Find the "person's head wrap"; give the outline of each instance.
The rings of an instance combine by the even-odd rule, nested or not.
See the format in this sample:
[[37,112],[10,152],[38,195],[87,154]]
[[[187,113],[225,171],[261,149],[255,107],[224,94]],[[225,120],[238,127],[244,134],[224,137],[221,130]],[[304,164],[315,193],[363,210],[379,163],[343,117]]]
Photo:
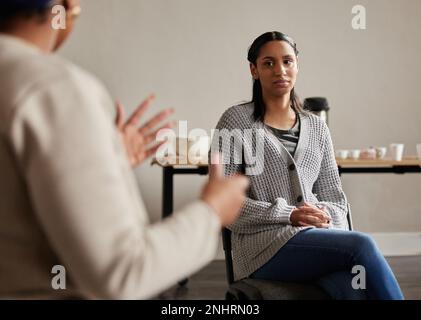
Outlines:
[[37,9],[44,9],[48,8],[52,1],[53,0],[1,0],[0,3],[0,8],[13,9],[17,10],[18,9],[24,10]]
[[21,15],[30,15],[30,14],[43,12],[49,8],[53,2],[53,0],[0,0],[0,23],[16,16]]
[[1,0],[0,3],[0,10],[4,12],[22,12],[34,10],[40,10],[47,9],[51,4],[52,0]]

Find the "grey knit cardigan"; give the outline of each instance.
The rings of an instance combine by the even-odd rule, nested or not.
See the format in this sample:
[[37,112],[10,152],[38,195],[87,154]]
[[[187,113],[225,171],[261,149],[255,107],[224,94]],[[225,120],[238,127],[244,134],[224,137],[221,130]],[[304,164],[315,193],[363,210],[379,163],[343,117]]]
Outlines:
[[[332,220],[332,228],[348,230],[348,223],[346,217],[349,207],[346,197],[342,189],[331,138],[327,124],[317,116],[307,113],[300,113],[300,135],[294,159],[274,134],[264,126],[263,121],[255,121],[253,117],[254,103],[248,103],[229,108],[221,117],[216,128],[220,133],[214,136],[211,152],[220,151],[224,157],[224,171],[226,176],[238,173],[244,173],[250,178],[250,185],[245,203],[237,221],[228,227],[232,232],[232,249],[235,281],[247,277],[270,260],[285,243],[296,234],[307,227],[297,227],[291,225],[289,217],[293,209],[305,202],[324,205]],[[234,138],[226,136],[234,131],[243,132],[247,129],[257,132],[253,139],[243,134],[242,147],[234,142]],[[243,162],[254,155],[257,159],[259,170],[247,170],[254,166]],[[258,152],[257,142],[260,138],[263,143],[263,152]],[[239,161],[235,161],[235,152],[241,155]],[[221,142],[226,138],[231,141],[228,145]]]

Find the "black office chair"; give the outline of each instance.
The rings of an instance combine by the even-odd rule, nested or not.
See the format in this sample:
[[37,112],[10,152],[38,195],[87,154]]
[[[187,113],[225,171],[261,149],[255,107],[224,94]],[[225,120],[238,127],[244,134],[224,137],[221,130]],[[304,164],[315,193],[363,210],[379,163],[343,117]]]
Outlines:
[[[231,231],[225,228],[222,230],[223,250],[224,248],[226,266],[227,280],[229,288],[225,296],[226,300],[322,300],[331,299],[331,297],[321,288],[314,284],[305,284],[284,282],[271,280],[267,280],[247,278],[238,281],[234,281],[232,256],[231,237]],[[350,230],[353,230],[351,212],[348,206],[348,211],[347,218]]]

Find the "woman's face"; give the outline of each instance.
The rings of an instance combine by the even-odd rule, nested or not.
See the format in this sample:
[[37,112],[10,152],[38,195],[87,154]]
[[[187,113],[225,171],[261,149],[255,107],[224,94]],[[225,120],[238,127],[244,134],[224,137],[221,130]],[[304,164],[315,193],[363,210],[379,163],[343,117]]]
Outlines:
[[275,40],[267,43],[261,47],[256,63],[256,65],[250,64],[251,71],[252,75],[255,80],[259,79],[262,87],[263,97],[280,97],[290,93],[293,88],[294,88],[298,71],[298,61],[296,56],[294,50],[288,42]]

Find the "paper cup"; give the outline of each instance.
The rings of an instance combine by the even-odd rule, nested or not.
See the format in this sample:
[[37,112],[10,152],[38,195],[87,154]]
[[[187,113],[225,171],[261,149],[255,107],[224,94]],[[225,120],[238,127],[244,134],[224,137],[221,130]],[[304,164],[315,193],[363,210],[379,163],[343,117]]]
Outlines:
[[418,159],[421,160],[421,144],[417,144],[416,147]]
[[390,144],[390,153],[392,160],[397,161],[401,161],[403,157],[404,145],[405,144],[392,143],[394,144]]

